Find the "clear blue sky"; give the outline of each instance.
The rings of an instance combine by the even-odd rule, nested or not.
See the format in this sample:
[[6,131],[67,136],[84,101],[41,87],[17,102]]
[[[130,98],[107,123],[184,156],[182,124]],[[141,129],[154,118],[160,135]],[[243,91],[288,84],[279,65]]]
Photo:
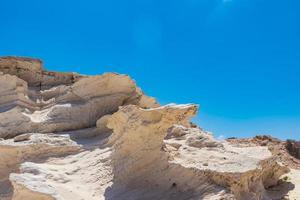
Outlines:
[[1,0],[0,9],[0,55],[13,55],[37,57],[43,59],[47,68],[51,70],[68,71],[75,71],[86,74],[97,74],[109,71],[130,74],[147,94],[154,96],[162,103],[186,103],[193,102],[201,105],[200,113],[194,120],[201,126],[219,136],[251,136],[261,133],[271,134],[281,138],[300,138],[300,0],[294,0],[163,0],[110,0],[106,1],[96,0],[77,1],[73,0]]

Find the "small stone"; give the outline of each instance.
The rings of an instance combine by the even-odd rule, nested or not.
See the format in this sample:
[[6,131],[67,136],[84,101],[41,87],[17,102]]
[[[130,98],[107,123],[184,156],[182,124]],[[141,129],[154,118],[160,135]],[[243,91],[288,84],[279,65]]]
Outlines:
[[25,134],[19,135],[15,137],[14,138],[14,142],[19,142],[23,141],[30,140],[30,136],[33,134],[27,133]]

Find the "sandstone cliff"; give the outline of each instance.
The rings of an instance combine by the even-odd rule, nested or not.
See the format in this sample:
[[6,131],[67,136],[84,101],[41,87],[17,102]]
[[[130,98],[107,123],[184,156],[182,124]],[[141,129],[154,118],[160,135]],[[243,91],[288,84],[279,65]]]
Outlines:
[[[289,163],[280,160],[268,146],[259,144],[238,145],[233,141],[220,141],[197,126],[191,125],[189,120],[197,113],[198,106],[193,104],[179,105],[172,104],[161,106],[151,97],[146,96],[129,76],[111,73],[95,76],[84,76],[74,73],[46,72],[40,60],[20,57],[1,57],[0,63],[0,200],[9,200],[134,200],[163,199],[167,200],[226,199],[248,200],[265,199],[300,198],[294,189],[299,187],[299,172],[297,168],[290,169]],[[285,179],[287,172],[291,179]]]

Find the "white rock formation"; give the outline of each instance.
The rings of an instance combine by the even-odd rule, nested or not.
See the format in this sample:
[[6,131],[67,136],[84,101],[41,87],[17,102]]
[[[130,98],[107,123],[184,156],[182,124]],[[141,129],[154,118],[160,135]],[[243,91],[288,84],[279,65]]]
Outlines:
[[154,99],[146,96],[128,76],[111,73],[98,76],[83,76],[72,73],[64,73],[48,72],[43,69],[41,61],[27,58],[5,57],[0,59],[0,138],[4,138],[0,142],[0,200],[139,200],[162,199],[166,200],[227,199],[247,200],[280,198],[289,192],[296,196],[292,191],[273,192],[268,189],[276,185],[281,176],[289,171],[287,167],[276,161],[267,147],[236,147],[225,141],[218,141],[209,134],[199,128],[190,126],[189,119],[197,113],[197,106],[192,104],[159,106]]
[[[0,59],[0,70],[7,74],[0,74],[0,82],[1,86],[0,91],[0,109],[1,113],[0,118],[0,137],[5,138],[10,138],[22,133],[33,132],[45,133],[80,129],[95,126],[97,120],[102,116],[116,112],[119,106],[129,104],[135,104],[144,107],[151,107],[157,105],[153,98],[146,97],[136,85],[134,81],[128,76],[109,73],[99,76],[74,78],[74,84],[70,83],[69,79],[70,74],[65,74],[61,73],[58,75],[51,71],[57,82],[44,81],[50,72],[42,71],[41,61],[9,57]],[[39,75],[38,79],[31,82],[25,82],[34,79],[35,74]],[[40,79],[40,87],[35,87]],[[30,71],[30,64],[32,64],[32,71]]]

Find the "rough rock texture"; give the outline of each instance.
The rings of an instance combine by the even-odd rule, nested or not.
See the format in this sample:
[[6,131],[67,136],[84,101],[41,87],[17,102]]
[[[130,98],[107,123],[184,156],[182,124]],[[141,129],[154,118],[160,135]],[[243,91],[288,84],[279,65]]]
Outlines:
[[245,147],[254,147],[261,146],[268,147],[274,158],[277,162],[282,164],[290,168],[290,172],[282,176],[277,185],[269,188],[270,193],[271,192],[273,199],[278,199],[279,194],[278,193],[282,194],[282,191],[285,195],[283,199],[299,200],[300,194],[300,160],[291,155],[287,145],[290,141],[282,141],[267,135],[260,135],[262,136],[257,136],[253,138],[238,139],[234,138],[228,139],[228,143],[229,141],[232,145],[244,148]]
[[290,154],[291,155],[298,159],[300,159],[300,142],[298,142],[294,140],[287,140],[286,143],[286,148]]
[[[42,69],[41,61],[35,60],[8,57],[0,59],[0,70],[4,70],[0,77],[0,94],[0,109],[1,113],[0,118],[0,137],[5,138],[10,138],[20,134],[31,132],[41,132],[45,133],[80,129],[95,126],[98,119],[104,115],[111,114],[117,111],[119,106],[130,104],[135,104],[144,107],[151,107],[156,105],[155,100],[144,95],[129,76],[110,73],[98,76],[90,77],[82,77],[78,79],[74,79],[72,84],[68,81],[60,81],[68,79],[69,74],[60,73],[56,84],[51,83],[38,79],[44,87],[30,87],[32,82],[26,82],[34,79],[32,76],[39,74]],[[20,74],[16,73],[16,69],[21,70]],[[30,72],[30,64],[34,65]],[[51,72],[41,71],[45,74]],[[24,70],[27,73],[23,75]]]
[[[168,200],[193,200],[204,199],[211,200],[232,199],[245,200],[290,198],[299,200],[299,171],[295,166],[290,170],[288,154],[277,156],[273,139],[266,142],[220,141],[189,121],[197,112],[198,106],[193,104],[179,105],[172,104],[161,106],[152,98],[145,95],[129,76],[110,73],[97,76],[83,76],[73,73],[65,73],[49,72],[44,69],[40,60],[28,58],[12,57],[1,57],[0,63],[0,200],[7,200],[151,200],[155,199]],[[257,141],[268,140],[258,138]]]

